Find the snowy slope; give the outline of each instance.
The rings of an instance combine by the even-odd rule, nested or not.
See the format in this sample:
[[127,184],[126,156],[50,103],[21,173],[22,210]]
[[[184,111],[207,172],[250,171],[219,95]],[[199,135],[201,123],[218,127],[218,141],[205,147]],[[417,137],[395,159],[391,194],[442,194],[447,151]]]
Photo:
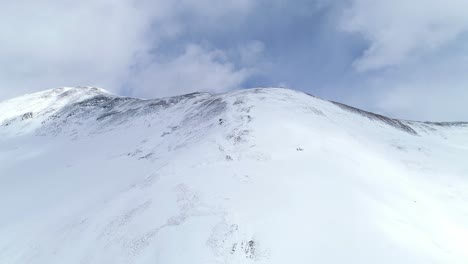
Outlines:
[[261,89],[243,90],[221,95],[195,93],[183,96],[151,100],[116,97],[96,87],[54,89],[0,102],[0,263],[201,263],[357,263],[362,264],[373,263],[468,263],[468,123],[429,123],[395,120],[286,89]]

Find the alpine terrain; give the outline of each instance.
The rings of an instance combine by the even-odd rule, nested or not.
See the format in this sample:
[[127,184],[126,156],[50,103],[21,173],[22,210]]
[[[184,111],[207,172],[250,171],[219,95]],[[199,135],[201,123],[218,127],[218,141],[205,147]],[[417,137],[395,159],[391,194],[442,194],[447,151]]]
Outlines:
[[468,123],[437,123],[397,120],[287,89],[272,88],[242,90],[220,95],[197,93],[174,97],[148,100],[116,96],[98,88],[78,87],[52,89],[0,102],[0,264],[140,263],[177,264],[254,263],[285,264],[289,263],[422,264],[468,264]]

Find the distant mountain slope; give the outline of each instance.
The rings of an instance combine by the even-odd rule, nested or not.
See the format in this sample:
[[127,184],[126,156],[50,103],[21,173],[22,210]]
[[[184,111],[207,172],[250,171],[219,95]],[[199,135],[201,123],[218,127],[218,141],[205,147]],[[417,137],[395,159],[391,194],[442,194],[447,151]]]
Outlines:
[[436,123],[396,120],[290,90],[277,88],[242,90],[220,95],[197,93],[167,98],[147,100],[115,96],[97,87],[53,89],[0,102],[0,263],[317,263],[468,263],[468,123]]

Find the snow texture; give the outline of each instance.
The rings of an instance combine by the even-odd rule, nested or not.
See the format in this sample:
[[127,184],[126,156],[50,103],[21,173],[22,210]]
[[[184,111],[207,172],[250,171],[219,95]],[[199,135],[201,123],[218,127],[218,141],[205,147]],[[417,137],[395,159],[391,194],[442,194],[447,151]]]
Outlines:
[[396,120],[290,90],[273,88],[242,90],[220,95],[196,93],[176,97],[148,100],[115,96],[92,86],[48,90],[0,102],[0,263],[56,264],[71,263],[190,263],[194,264],[223,263],[322,263],[391,264],[468,263],[468,123],[436,123]]

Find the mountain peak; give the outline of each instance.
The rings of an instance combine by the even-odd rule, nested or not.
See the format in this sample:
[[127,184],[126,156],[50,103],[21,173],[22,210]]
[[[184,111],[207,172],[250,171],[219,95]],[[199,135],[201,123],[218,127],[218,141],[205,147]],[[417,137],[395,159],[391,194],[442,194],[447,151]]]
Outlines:
[[23,122],[20,127],[24,129],[26,125],[31,128],[37,128],[40,122],[41,122],[47,117],[68,105],[94,97],[100,95],[110,95],[110,93],[103,89],[95,87],[60,87],[46,90],[21,96],[0,102],[0,124],[4,126],[9,126],[24,120],[29,119],[33,120],[35,124],[34,126]]
[[[468,123],[435,123],[399,120],[365,111],[339,103],[321,99],[312,95],[284,88],[256,88],[239,90],[223,94],[195,93],[171,97],[152,99],[142,99],[116,96],[103,89],[94,87],[61,87],[26,95],[0,102],[0,126],[5,128],[0,134],[21,134],[36,130],[41,127],[54,126],[54,131],[59,131],[72,121],[77,124],[81,124],[84,119],[94,119],[89,125],[92,127],[104,120],[115,123],[107,123],[110,127],[118,123],[131,123],[134,118],[157,114],[160,111],[175,108],[189,109],[193,112],[201,115],[209,110],[214,111],[230,111],[231,114],[244,109],[258,108],[269,109],[273,112],[280,111],[312,113],[317,116],[327,117],[325,121],[320,119],[316,122],[337,122],[345,130],[360,124],[375,130],[380,130],[389,127],[413,135],[432,133],[442,127],[468,127]],[[200,105],[207,109],[199,109]],[[220,107],[211,109],[213,106]]]

